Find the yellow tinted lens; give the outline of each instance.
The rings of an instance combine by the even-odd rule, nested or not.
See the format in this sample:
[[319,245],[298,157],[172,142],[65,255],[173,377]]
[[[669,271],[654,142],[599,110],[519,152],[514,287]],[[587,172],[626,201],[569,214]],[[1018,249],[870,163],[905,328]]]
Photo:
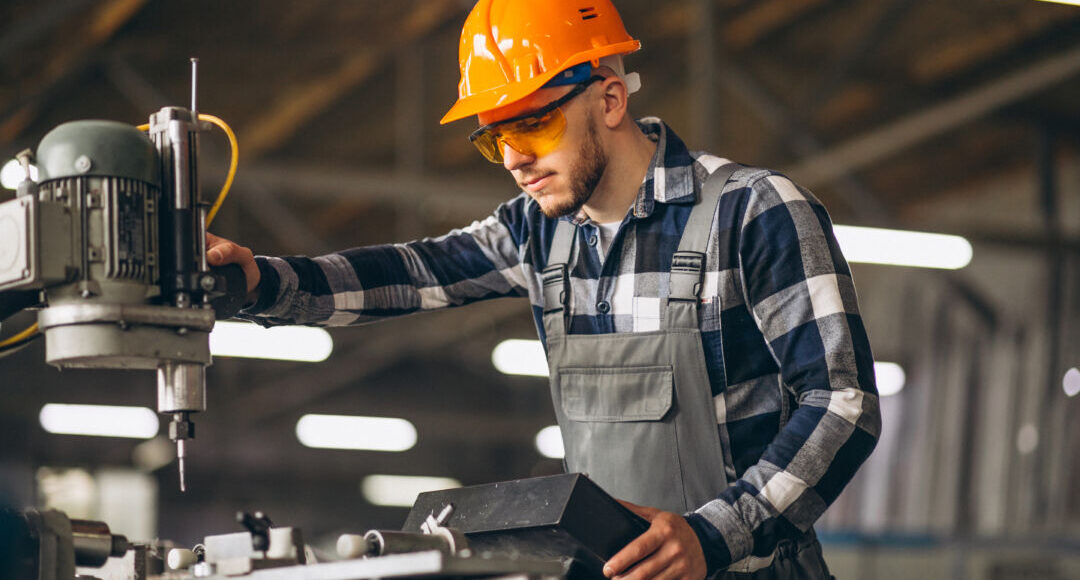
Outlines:
[[539,157],[551,152],[557,147],[566,127],[566,120],[560,109],[557,108],[539,118],[529,118],[499,126],[500,132],[506,143],[522,154]]
[[472,142],[485,158],[494,163],[503,163],[502,149],[498,139],[492,131],[486,131],[476,137]]

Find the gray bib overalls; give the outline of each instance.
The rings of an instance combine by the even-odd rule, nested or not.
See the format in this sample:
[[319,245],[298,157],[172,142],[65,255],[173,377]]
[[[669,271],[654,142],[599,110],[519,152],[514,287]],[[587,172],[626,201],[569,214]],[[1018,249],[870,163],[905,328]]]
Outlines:
[[[686,224],[677,252],[673,256],[667,300],[659,331],[594,335],[567,334],[570,289],[567,267],[578,228],[566,220],[559,221],[552,243],[548,264],[543,273],[544,310],[543,323],[546,334],[552,397],[564,444],[567,471],[584,473],[615,498],[682,514],[713,500],[729,485],[699,327],[698,308],[707,244],[720,193],[738,164],[728,164],[716,170],[706,182]],[[784,578],[828,578],[813,531],[795,545],[788,541],[788,559],[782,546],[773,556],[731,566],[751,574],[727,572],[723,577]]]

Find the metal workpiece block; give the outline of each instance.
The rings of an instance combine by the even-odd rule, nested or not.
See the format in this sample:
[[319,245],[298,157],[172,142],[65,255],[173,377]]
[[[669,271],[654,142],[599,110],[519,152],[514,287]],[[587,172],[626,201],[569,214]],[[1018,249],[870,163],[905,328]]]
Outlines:
[[269,546],[266,552],[254,549],[252,533],[242,532],[210,536],[205,537],[205,561],[212,565],[217,574],[228,575],[248,574],[253,571],[296,566],[306,561],[301,531],[298,527],[269,528]]
[[71,253],[71,224],[70,211],[64,204],[48,201],[43,202],[32,196],[23,196],[0,204],[0,290],[40,288],[64,281],[72,264]]
[[423,493],[419,495],[403,527],[404,531],[418,531],[429,514],[438,514],[450,503],[455,507],[444,526],[464,532],[474,553],[499,555],[520,554],[535,558],[560,559],[568,563],[567,575],[571,578],[602,578],[602,563],[648,528],[648,523],[625,508],[584,475],[572,473]]

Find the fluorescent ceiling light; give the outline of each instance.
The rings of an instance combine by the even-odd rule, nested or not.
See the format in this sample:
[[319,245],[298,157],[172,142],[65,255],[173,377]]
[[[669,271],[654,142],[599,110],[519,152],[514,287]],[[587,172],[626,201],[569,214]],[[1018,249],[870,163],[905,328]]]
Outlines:
[[837,239],[845,257],[849,262],[856,262],[944,269],[957,269],[965,267],[971,261],[973,253],[970,243],[960,236],[920,232],[851,226],[835,225],[834,229]]
[[417,440],[417,433],[413,424],[404,419],[396,418],[309,414],[301,417],[296,426],[296,434],[299,441],[305,446],[315,448],[386,451],[398,452],[407,450],[413,447]]
[[42,426],[49,433],[93,436],[150,439],[156,435],[159,429],[158,417],[152,410],[142,407],[58,404],[47,404],[40,410],[39,419]]
[[456,479],[441,477],[404,476],[384,475],[372,475],[364,478],[361,484],[361,490],[365,499],[372,504],[384,506],[412,507],[420,493],[461,487],[461,482]]
[[492,352],[492,361],[497,370],[505,374],[549,377],[549,372],[543,346],[539,340],[508,339],[498,344]]
[[1073,397],[1080,393],[1080,370],[1074,367],[1069,369],[1065,374],[1063,380],[1063,387],[1065,394],[1069,397]]
[[[0,170],[0,185],[9,190],[16,190],[18,186],[25,178],[25,173],[19,161],[15,159],[10,159]],[[31,164],[30,169],[31,179],[36,181],[38,177],[38,171],[36,166]]]
[[877,387],[880,396],[884,397],[894,395],[900,392],[904,387],[906,380],[906,375],[902,367],[897,363],[875,361],[874,366]]
[[557,425],[552,425],[544,428],[539,431],[535,438],[535,445],[538,450],[544,457],[560,459],[565,456],[565,452],[560,430]]
[[1042,0],[1042,1],[1076,6],[1080,5],[1080,0]]
[[265,328],[253,323],[222,321],[216,323],[210,335],[210,351],[215,356],[255,358],[310,362],[319,362],[327,359],[333,350],[333,341],[330,335],[321,328],[301,326],[284,326]]

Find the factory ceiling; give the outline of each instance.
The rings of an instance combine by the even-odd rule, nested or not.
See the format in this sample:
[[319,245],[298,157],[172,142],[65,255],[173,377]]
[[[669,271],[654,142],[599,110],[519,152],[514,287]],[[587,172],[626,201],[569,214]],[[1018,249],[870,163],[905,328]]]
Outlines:
[[[1047,202],[1036,195],[1039,163],[1047,153],[1076,156],[1080,122],[1080,8],[1029,0],[918,2],[911,0],[616,0],[628,29],[645,47],[626,61],[644,80],[630,107],[636,116],[659,115],[691,145],[741,162],[780,169],[813,189],[839,223],[901,227],[968,235],[974,243],[1040,252],[1061,244],[1076,249],[1076,224],[1048,227]],[[213,230],[266,254],[313,254],[355,245],[392,242],[441,233],[482,217],[516,192],[503,170],[484,161],[468,142],[469,120],[441,127],[437,122],[456,97],[458,35],[471,0],[329,0],[285,1],[9,0],[0,7],[0,156],[8,159],[65,120],[103,118],[139,124],[163,105],[190,106],[190,57],[199,57],[198,109],[225,119],[237,132],[241,153],[237,183]],[[449,475],[468,483],[557,471],[561,466],[532,452],[531,437],[554,419],[543,379],[500,376],[490,365],[491,348],[504,337],[530,337],[533,325],[523,302],[498,301],[461,310],[334,332],[336,354],[319,366],[221,359],[209,371],[209,405],[192,451],[191,498],[223,503],[270,502],[247,484],[259,479],[270,489],[327,489],[337,486],[355,495],[358,474],[381,472]],[[0,361],[0,429],[21,442],[4,446],[0,460],[53,464],[130,464],[132,445],[49,437],[36,428],[36,412],[45,401],[153,404],[153,376],[136,372],[59,372],[45,365],[41,342]],[[315,452],[298,446],[291,431],[299,414],[319,411],[404,416],[414,421],[426,439],[410,454]],[[202,137],[201,168],[204,194],[216,193],[227,168],[228,145],[217,130]],[[341,521],[335,502],[312,491],[296,496],[329,521]],[[400,521],[403,512],[357,509],[348,516]],[[170,469],[163,468],[162,500],[178,502]]]

